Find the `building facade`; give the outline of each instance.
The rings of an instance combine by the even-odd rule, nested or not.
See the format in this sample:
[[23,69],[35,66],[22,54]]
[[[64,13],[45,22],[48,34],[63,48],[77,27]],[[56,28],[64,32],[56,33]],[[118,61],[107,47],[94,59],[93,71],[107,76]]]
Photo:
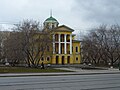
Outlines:
[[52,32],[52,41],[53,39],[52,46],[52,53],[50,56],[49,54],[45,55],[44,56],[41,61],[42,62],[44,62],[46,64],[58,64],[62,65],[67,64],[79,64],[81,62],[80,47],[80,41],[76,40],[75,39],[75,34],[72,34],[74,30],[69,27],[68,27],[65,25],[63,25],[59,26],[59,22],[54,18],[51,16],[45,20],[44,23],[44,30],[51,30]]

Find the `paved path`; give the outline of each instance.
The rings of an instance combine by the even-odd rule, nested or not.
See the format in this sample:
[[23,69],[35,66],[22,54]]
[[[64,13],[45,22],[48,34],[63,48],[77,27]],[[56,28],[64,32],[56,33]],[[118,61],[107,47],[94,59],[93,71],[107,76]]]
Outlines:
[[57,68],[55,69],[67,70],[77,72],[82,72],[80,73],[85,72],[119,72],[119,69],[111,68],[106,68],[101,70],[99,69],[100,70],[96,69],[92,69],[90,70],[78,68],[68,67],[70,68]]

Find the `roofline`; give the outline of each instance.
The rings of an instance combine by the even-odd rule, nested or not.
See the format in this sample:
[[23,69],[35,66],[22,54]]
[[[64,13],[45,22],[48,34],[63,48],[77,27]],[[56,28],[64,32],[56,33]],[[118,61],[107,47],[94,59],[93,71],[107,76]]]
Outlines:
[[[57,27],[53,29],[53,30],[57,32],[56,29],[61,27],[65,27],[71,30],[72,31],[65,31],[68,32],[73,32],[74,30],[74,29],[67,27],[69,26],[63,25],[61,25]],[[59,31],[64,32],[63,30],[59,30]]]
[[58,26],[60,27],[64,26],[70,29],[70,30],[74,31],[75,30],[71,28],[63,24],[64,25]]

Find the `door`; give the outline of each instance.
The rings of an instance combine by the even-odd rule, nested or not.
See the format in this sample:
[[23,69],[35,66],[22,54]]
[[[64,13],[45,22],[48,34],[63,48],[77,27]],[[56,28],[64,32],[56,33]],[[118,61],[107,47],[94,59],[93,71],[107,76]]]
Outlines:
[[58,64],[59,60],[59,56],[56,56],[56,64]]
[[64,56],[62,56],[62,65],[64,65]]

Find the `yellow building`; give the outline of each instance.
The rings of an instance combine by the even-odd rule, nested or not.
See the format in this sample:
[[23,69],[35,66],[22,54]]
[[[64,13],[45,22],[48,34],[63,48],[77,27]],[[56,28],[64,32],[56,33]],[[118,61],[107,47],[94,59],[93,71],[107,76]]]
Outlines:
[[52,54],[48,55],[50,54],[44,55],[43,59],[42,57],[42,62],[44,62],[46,64],[58,64],[62,65],[67,64],[79,64],[81,62],[80,49],[80,41],[74,40],[75,34],[72,34],[72,33],[74,30],[69,27],[68,27],[65,25],[63,25],[59,26],[59,24],[57,20],[51,16],[45,20],[44,23],[44,30],[51,30],[53,32],[52,37],[53,40],[52,45]]

